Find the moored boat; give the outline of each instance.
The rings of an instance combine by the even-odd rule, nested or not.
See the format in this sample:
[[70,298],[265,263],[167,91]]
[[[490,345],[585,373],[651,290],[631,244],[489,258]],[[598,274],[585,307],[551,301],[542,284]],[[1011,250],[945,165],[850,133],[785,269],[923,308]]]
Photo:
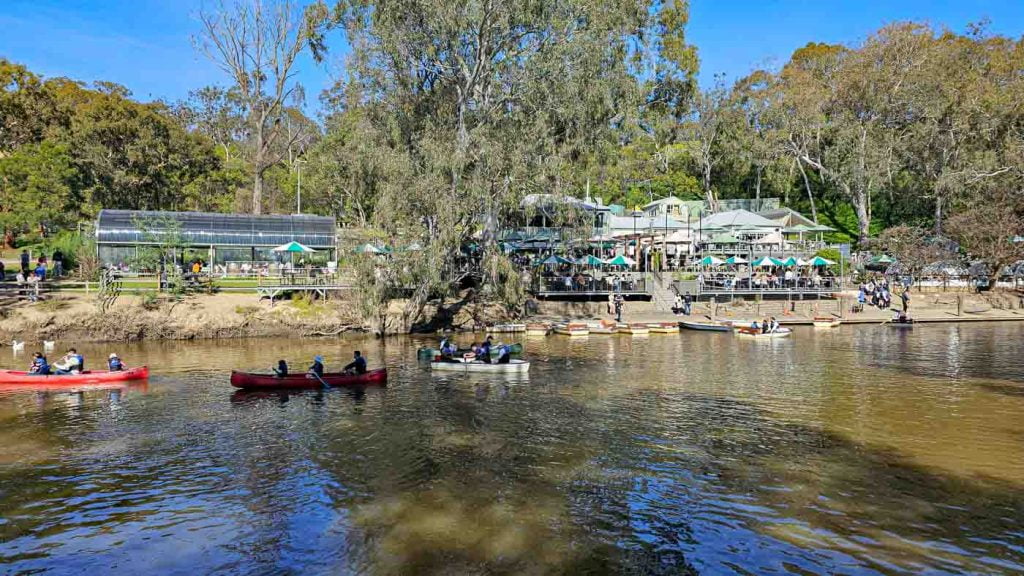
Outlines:
[[567,323],[563,324],[557,324],[553,327],[556,334],[568,336],[572,337],[585,336],[589,335],[589,327],[583,323]]
[[831,317],[815,317],[813,320],[813,326],[816,328],[830,328],[837,327],[841,324],[841,320],[837,318]]
[[634,324],[621,323],[617,325],[618,333],[636,336],[641,335],[647,335],[650,333],[650,329],[646,324],[632,323]]
[[37,384],[49,388],[60,385],[65,385],[71,387],[78,385],[101,384],[116,382],[123,382],[146,379],[149,375],[149,370],[147,366],[143,366],[121,371],[85,371],[78,374],[35,376],[23,371],[0,370],[0,386],[7,385],[33,385]]
[[731,324],[716,322],[684,321],[679,321],[679,327],[691,330],[704,331],[730,332],[734,329]]
[[476,373],[494,373],[499,374],[522,373],[528,372],[531,364],[525,360],[512,359],[509,363],[502,364],[494,363],[486,363],[478,361],[460,360],[436,362],[431,362],[431,369],[438,371],[442,371]]
[[899,329],[913,329],[915,323],[917,323],[912,319],[908,318],[904,320],[891,320],[886,323],[891,327]]
[[525,330],[527,336],[546,336],[550,329],[547,324],[539,323],[528,323]]
[[618,332],[617,323],[603,320],[598,322],[591,322],[587,324],[590,334],[607,335],[615,334]]
[[517,333],[526,331],[528,325],[520,323],[507,323],[505,324],[496,324],[490,327],[489,332],[494,333]]
[[650,333],[665,334],[679,333],[679,328],[678,323],[650,323],[648,326]]
[[789,337],[792,333],[792,330],[788,328],[779,328],[772,332],[763,333],[758,329],[747,327],[737,327],[735,330],[736,335],[741,337],[752,338],[761,340],[765,340]]
[[232,371],[230,381],[231,385],[237,388],[249,389],[322,388],[325,384],[332,387],[368,385],[384,385],[387,380],[387,368],[383,368],[369,371],[364,374],[326,373],[319,379],[305,373],[292,374],[282,377],[272,374]]

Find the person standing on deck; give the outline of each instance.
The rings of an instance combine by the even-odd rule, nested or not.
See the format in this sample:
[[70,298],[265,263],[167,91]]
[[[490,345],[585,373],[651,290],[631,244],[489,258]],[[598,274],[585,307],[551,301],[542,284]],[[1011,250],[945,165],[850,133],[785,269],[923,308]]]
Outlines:
[[615,294],[614,301],[615,310],[616,318],[616,322],[621,323],[624,304],[624,300],[621,294]]
[[903,311],[904,313],[908,313],[909,309],[909,303],[910,299],[909,292],[909,287],[903,290],[900,295]]
[[688,290],[683,297],[683,313],[688,316],[691,315],[693,297]]
[[54,278],[60,278],[63,274],[63,265],[64,257],[62,252],[58,249],[53,253],[52,258],[54,269]]

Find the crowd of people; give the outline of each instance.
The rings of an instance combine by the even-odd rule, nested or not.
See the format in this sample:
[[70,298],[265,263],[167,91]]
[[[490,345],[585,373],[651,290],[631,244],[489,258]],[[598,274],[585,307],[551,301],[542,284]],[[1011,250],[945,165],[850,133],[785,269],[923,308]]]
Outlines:
[[[877,279],[873,278],[869,279],[860,285],[857,298],[859,304],[862,309],[866,304],[882,310],[890,309],[892,304],[893,292],[890,288],[889,282],[886,278],[882,277]],[[903,311],[905,314],[909,312],[910,295],[908,286],[899,286],[899,297],[901,301]]]
[[[30,375],[38,376],[59,375],[73,375],[85,372],[85,357],[74,348],[69,348],[61,359],[51,365],[43,353],[37,351],[33,355],[32,362],[27,372]],[[108,356],[107,367],[108,371],[123,371],[128,369],[117,353],[112,353]]]

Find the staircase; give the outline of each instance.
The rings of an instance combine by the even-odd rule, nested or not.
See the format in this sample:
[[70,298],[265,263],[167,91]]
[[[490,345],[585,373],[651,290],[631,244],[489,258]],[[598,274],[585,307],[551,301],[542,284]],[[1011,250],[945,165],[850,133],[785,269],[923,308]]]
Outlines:
[[661,271],[653,273],[653,281],[651,285],[652,302],[658,311],[670,313],[675,302],[676,292],[671,289],[672,281],[670,275],[664,275]]

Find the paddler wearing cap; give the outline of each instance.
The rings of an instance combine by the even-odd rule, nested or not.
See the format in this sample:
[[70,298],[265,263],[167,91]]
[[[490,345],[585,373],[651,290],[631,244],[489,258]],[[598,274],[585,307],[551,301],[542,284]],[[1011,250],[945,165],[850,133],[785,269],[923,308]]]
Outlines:
[[111,353],[108,358],[108,370],[112,372],[117,371],[124,371],[126,368],[123,362],[116,353]]
[[323,357],[319,355],[314,357],[314,363],[309,367],[308,372],[316,375],[317,377],[322,378],[324,373]]

